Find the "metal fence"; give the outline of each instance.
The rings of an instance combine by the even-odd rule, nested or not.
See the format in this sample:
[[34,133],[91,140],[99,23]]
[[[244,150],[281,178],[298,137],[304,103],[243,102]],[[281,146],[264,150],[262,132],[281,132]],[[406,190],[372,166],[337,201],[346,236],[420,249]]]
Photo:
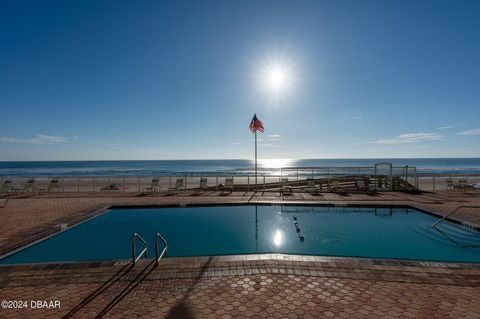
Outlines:
[[418,173],[415,182],[415,186],[419,189],[425,191],[436,191],[455,190],[453,189],[449,189],[447,181],[450,180],[455,183],[461,181],[465,181],[469,185],[473,186],[473,190],[480,190],[480,174],[440,174],[422,173]]
[[[233,178],[235,186],[244,189],[267,189],[267,185],[281,182],[286,178],[290,181],[303,181],[309,179],[336,179],[344,177],[386,176],[391,179],[398,176],[407,181],[415,181],[416,171],[415,167],[396,167],[388,163],[379,163],[372,167],[293,167],[281,169],[279,175],[266,174],[262,171],[255,180],[254,174],[236,175],[231,172],[217,173],[204,173],[172,174],[172,176],[66,176],[52,177],[42,176],[0,177],[0,184],[7,180],[13,181],[9,186],[12,190],[23,191],[29,179],[35,179],[35,190],[39,192],[45,191],[78,192],[120,191],[127,192],[142,192],[151,186],[153,177],[157,179],[160,190],[167,190],[175,186],[177,178],[184,178],[183,188],[188,189],[198,188],[202,177],[207,178],[207,187],[214,189],[221,189],[226,182],[226,178]],[[56,187],[51,187],[51,180],[57,180]]]
[[[204,173],[177,174],[170,176],[60,176],[56,177],[46,176],[17,177],[7,176],[0,177],[0,185],[4,185],[5,180],[11,180],[10,188],[22,193],[29,179],[35,178],[35,191],[40,192],[44,191],[77,192],[142,192],[147,188],[151,187],[153,178],[157,178],[160,191],[165,191],[175,186],[177,178],[184,178],[183,188],[188,189],[198,188],[202,177],[207,178],[207,187],[213,189],[221,189],[227,178],[234,178],[234,185],[249,190],[255,188],[255,178],[254,174],[236,175],[229,172],[223,173]],[[421,190],[430,191],[447,190],[447,180],[465,180],[470,184],[480,183],[480,174],[426,174],[418,173],[415,166],[394,166],[389,163],[379,163],[371,167],[296,167],[282,168],[279,175],[259,174],[257,178],[257,189],[267,189],[269,184],[282,182],[286,177],[290,181],[303,181],[309,179],[336,179],[362,177],[376,178],[378,176],[385,178],[400,178]],[[51,188],[51,180],[58,180],[58,187]]]

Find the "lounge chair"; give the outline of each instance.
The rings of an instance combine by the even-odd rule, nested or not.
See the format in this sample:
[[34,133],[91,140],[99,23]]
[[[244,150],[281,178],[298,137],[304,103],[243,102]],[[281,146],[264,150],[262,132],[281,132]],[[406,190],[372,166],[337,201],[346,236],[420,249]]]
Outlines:
[[34,178],[30,178],[26,183],[23,189],[23,192],[26,193],[35,193],[36,187],[36,182]]
[[159,177],[153,177],[151,181],[151,183],[150,187],[145,187],[143,191],[145,193],[159,193],[160,191]]
[[450,190],[464,191],[471,190],[475,190],[474,185],[468,184],[469,183],[465,180],[460,180],[456,181],[449,178],[448,180],[447,178],[447,189]]
[[226,177],[225,180],[225,184],[222,189],[222,194],[225,193],[232,193],[233,191],[234,186],[234,182],[233,177]]
[[122,184],[115,183],[111,184],[102,188],[101,187],[101,191],[123,191],[125,189],[123,184]]
[[320,188],[316,185],[314,180],[312,179],[307,179],[307,192],[311,194],[312,195],[316,195],[320,194]]
[[47,187],[47,192],[55,192],[55,191],[59,192],[60,190],[61,185],[61,181],[57,178],[51,178]]
[[13,181],[10,179],[6,179],[3,183],[1,187],[0,188],[0,192],[5,193],[16,192],[16,190],[13,185]]
[[462,191],[475,190],[474,184],[469,184],[467,180],[460,180],[458,181],[460,189],[464,190]]
[[207,188],[207,185],[208,179],[204,177],[202,177],[200,178],[199,187],[195,189],[194,194],[197,195],[199,194]]
[[281,194],[282,196],[289,195],[293,195],[292,188],[290,184],[289,186],[288,179],[289,178],[282,178],[281,181]]
[[446,181],[447,186],[447,190],[451,190],[451,191],[455,190],[455,184],[451,178],[448,178]]
[[170,187],[168,191],[168,194],[178,194],[181,190],[185,188],[184,183],[184,178],[177,178],[176,183],[174,187]]

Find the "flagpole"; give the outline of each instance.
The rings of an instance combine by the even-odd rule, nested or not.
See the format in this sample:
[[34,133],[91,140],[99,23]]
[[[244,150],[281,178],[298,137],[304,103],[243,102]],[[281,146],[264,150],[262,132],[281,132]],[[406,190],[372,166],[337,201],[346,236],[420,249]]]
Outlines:
[[255,231],[256,247],[256,252],[258,252],[258,213],[257,209],[258,209],[257,207],[259,206],[255,205]]
[[255,192],[257,189],[257,131],[255,131]]

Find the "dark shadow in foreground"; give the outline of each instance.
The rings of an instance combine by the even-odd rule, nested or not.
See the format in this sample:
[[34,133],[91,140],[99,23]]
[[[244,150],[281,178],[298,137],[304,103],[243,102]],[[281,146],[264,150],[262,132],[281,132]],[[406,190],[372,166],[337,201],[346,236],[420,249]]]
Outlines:
[[180,318],[185,319],[193,319],[198,318],[191,310],[187,300],[189,295],[190,295],[197,285],[198,283],[204,275],[205,272],[211,262],[213,257],[211,255],[202,267],[197,278],[195,279],[189,287],[182,300],[175,305],[164,318],[169,319],[176,319]]

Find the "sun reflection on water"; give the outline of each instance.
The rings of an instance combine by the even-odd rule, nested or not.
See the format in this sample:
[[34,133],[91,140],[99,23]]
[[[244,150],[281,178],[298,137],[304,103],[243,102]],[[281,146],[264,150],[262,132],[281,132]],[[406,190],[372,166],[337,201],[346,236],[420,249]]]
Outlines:
[[274,245],[278,247],[283,245],[284,239],[284,237],[283,232],[277,229],[274,234],[273,239],[273,241]]
[[260,167],[264,169],[279,169],[285,167],[292,166],[294,162],[294,160],[290,159],[263,159],[259,160]]

